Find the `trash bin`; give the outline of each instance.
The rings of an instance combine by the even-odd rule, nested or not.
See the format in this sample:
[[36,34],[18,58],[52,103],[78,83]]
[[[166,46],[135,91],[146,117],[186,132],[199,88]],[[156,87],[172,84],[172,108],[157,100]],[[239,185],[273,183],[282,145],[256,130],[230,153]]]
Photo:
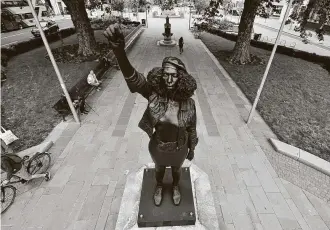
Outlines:
[[261,37],[262,34],[255,33],[254,36],[254,40],[258,41],[262,38]]
[[144,19],[141,20],[142,24],[142,25],[146,25],[146,20]]

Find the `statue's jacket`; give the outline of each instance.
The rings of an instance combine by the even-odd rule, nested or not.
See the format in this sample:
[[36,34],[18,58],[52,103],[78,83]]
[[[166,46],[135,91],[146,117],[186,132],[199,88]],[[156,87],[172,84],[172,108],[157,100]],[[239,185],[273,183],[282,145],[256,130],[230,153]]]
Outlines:
[[[150,138],[152,137],[154,128],[158,122],[165,114],[168,104],[165,94],[165,90],[160,84],[162,77],[162,68],[156,67],[151,70],[148,74],[147,79],[140,73],[135,70],[134,74],[130,77],[125,79],[129,88],[130,92],[134,93],[136,92],[140,94],[148,100],[148,106],[143,115],[143,116],[138,125],[141,129],[147,133]],[[177,89],[174,99],[174,101],[178,101],[180,106],[178,114],[179,129],[178,132],[178,146],[183,146],[188,140],[188,148],[193,151],[198,142],[198,139],[196,129],[196,109],[194,100],[191,97],[196,89],[197,87],[195,79],[190,74],[185,74],[179,78]]]

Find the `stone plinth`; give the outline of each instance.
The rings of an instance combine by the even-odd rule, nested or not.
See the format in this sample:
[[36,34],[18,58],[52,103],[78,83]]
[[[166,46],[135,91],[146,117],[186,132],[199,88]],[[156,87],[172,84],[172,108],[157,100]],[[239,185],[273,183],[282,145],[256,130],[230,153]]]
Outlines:
[[173,41],[171,37],[172,35],[171,33],[171,36],[165,36],[163,32],[164,39],[160,41],[159,40],[159,45],[164,46],[172,46],[170,47],[176,46],[176,42],[177,43],[174,39]]
[[173,226],[180,226],[195,225],[196,220],[194,203],[193,198],[192,187],[189,167],[182,168],[181,179],[179,185],[182,199],[179,206],[175,206],[172,199],[172,175],[170,167],[166,169],[163,181],[163,198],[160,206],[155,206],[153,197],[156,185],[155,174],[155,169],[145,169],[143,178],[141,195],[139,207],[138,222],[138,227],[150,227]]
[[159,41],[159,45],[162,46],[168,46],[172,47],[176,46],[176,41],[172,40],[168,41],[163,40]]
[[[219,226],[210,184],[207,174],[193,164],[190,165],[190,161],[186,161],[183,167],[190,167],[190,173],[193,193],[193,197],[196,214],[196,223],[192,226],[179,226],[171,227],[172,230],[187,229],[204,230],[219,230]],[[137,230],[141,228],[138,228],[137,222],[139,207],[142,185],[143,176],[145,168],[154,168],[154,164],[151,163],[142,167],[136,172],[131,173],[128,177],[123,195],[116,225],[116,230]],[[144,229],[156,230],[169,229],[168,227],[152,227],[148,228],[142,228]]]

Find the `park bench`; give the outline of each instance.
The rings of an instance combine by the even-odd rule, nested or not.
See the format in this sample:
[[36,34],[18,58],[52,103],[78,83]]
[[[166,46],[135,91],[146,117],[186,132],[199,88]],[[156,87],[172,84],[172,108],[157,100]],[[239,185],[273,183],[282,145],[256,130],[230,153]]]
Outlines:
[[[73,101],[77,100],[78,104],[80,103],[79,98],[84,101],[89,95],[96,87],[88,84],[87,80],[87,76],[83,76],[68,92],[72,100]],[[100,80],[106,71],[111,67],[119,68],[118,64],[113,52],[111,50],[105,57],[101,59],[98,65],[93,70],[95,74],[97,79]],[[70,108],[64,95],[62,95],[59,101],[57,101],[53,107],[63,119],[65,122],[65,117],[71,113]],[[129,42],[134,34],[142,27],[139,24],[129,35],[125,36],[126,48],[127,49],[129,45],[128,43],[133,43]]]
[[[78,101],[77,105],[76,110],[79,111],[79,110],[78,106],[81,102],[81,100],[86,99],[90,94],[96,87],[91,85],[87,83],[87,77],[82,77],[68,92],[72,101]],[[57,111],[60,116],[62,116],[63,121],[65,121],[65,117],[70,114],[71,114],[71,111],[66,99],[64,95],[62,95],[60,100],[56,102],[53,108]],[[105,72],[108,68],[110,64],[108,60],[101,60],[100,62],[95,69],[95,74],[97,79],[100,80],[100,78]],[[79,112],[77,113],[80,114]]]

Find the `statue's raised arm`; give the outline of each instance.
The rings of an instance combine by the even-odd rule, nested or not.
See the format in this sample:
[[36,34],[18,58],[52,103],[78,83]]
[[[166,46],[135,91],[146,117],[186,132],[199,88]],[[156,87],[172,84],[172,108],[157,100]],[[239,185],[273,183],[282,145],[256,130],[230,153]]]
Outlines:
[[129,88],[132,93],[137,92],[143,96],[148,99],[151,93],[151,90],[148,83],[145,78],[142,74],[137,72],[134,68],[129,61],[125,51],[125,38],[121,27],[118,23],[114,23],[116,24],[111,25],[104,31],[104,35],[108,40],[110,46],[113,51],[118,62],[120,68]]

